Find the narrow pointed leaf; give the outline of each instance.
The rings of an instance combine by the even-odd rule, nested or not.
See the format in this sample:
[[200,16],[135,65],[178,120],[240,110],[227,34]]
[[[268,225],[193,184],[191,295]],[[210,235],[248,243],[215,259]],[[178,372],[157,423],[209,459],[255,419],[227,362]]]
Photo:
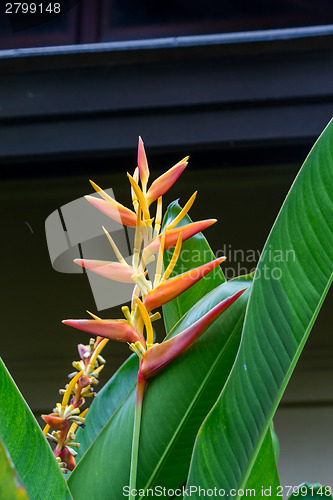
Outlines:
[[[202,428],[195,446],[188,484],[206,487],[211,484],[225,489],[228,494],[232,488],[239,489],[245,485],[271,421],[332,281],[333,269],[333,123],[331,122],[316,143],[294,183],[279,214],[267,241],[258,266],[248,306],[240,349],[232,373],[220,398]],[[206,453],[210,453],[209,471],[204,470],[202,464]]]
[[2,361],[0,359],[0,436],[7,449],[16,470],[30,499],[47,498],[55,498],[62,500],[71,498],[66,482],[49,445],[28,406],[20,393]]
[[[218,396],[228,376],[238,348],[248,294],[247,290],[205,333],[186,353],[148,383],[144,399],[138,470],[138,488],[146,488],[158,485],[169,487],[178,487],[186,480],[193,444],[198,430],[203,420]],[[123,493],[123,487],[128,484],[135,397],[134,388],[109,420],[83,457],[69,479],[69,484],[75,498],[84,491],[86,495],[93,494],[97,497],[119,500]],[[223,299],[251,285],[251,278],[244,278],[223,284],[202,299],[176,326],[169,337],[174,336],[189,326]],[[98,482],[92,480],[92,470],[98,471]]]

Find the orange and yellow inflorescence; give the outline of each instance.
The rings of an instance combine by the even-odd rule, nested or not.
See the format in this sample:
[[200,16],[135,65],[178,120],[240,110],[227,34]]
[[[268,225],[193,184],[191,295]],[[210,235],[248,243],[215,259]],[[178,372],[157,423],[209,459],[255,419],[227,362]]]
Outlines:
[[[43,433],[56,443],[55,454],[64,469],[72,470],[75,466],[75,430],[78,425],[84,425],[84,414],[79,412],[85,397],[94,395],[92,388],[105,362],[99,354],[109,339],[128,343],[130,349],[138,355],[140,362],[138,381],[143,381],[145,385],[149,379],[164,368],[189,347],[217,316],[233,303],[242,292],[224,301],[182,333],[171,339],[160,344],[154,343],[152,322],[160,318],[160,314],[155,309],[180,295],[223,262],[226,257],[221,257],[175,277],[171,276],[180,254],[182,242],[213,224],[215,219],[205,220],[178,226],[195,201],[196,193],[194,193],[174,220],[162,229],[162,197],[178,178],[187,165],[188,157],[182,160],[158,178],[147,188],[150,175],[143,143],[139,137],[138,154],[138,165],[132,176],[128,174],[131,190],[133,209],[125,207],[112,198],[92,181],[92,185],[100,197],[86,196],[87,200],[106,215],[124,225],[135,228],[134,247],[132,259],[129,264],[124,258],[107,230],[103,228],[107,238],[117,258],[117,262],[82,259],[74,260],[77,264],[93,272],[115,281],[133,284],[131,307],[125,306],[121,308],[125,319],[102,319],[91,313],[92,319],[66,320],[63,323],[97,336],[96,341],[91,340],[89,346],[79,345],[80,361],[72,364],[78,370],[64,392],[62,403],[58,403],[52,414],[42,416],[47,425]],[[163,253],[174,246],[172,256],[167,267],[163,268]],[[147,266],[155,263],[153,277],[149,280]],[[155,213],[151,214],[151,205],[156,201]],[[55,430],[49,434],[50,426]]]

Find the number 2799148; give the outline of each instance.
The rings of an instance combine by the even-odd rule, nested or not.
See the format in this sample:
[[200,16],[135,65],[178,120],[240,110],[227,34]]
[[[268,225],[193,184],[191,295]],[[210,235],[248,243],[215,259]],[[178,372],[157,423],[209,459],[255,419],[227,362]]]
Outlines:
[[24,3],[18,2],[7,2],[5,5],[5,12],[10,15],[17,14],[40,14],[44,13],[55,14],[61,14],[61,3],[32,3],[22,2]]

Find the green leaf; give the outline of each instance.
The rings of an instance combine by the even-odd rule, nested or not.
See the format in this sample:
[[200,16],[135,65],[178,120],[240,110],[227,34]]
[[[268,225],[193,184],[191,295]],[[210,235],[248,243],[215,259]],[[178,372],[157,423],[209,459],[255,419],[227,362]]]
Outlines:
[[315,483],[306,483],[304,482],[294,488],[295,492],[289,497],[290,499],[301,498],[307,500],[316,499],[320,499],[333,498],[332,493],[332,488],[329,486],[324,486],[317,482]]
[[280,452],[280,446],[278,437],[275,431],[273,422],[272,421],[270,428],[271,426],[271,435],[273,446],[276,461],[277,463],[279,458]]
[[[277,469],[273,444],[273,438],[272,433],[274,432],[271,427],[267,432],[259,452],[255,463],[253,467],[249,478],[244,489],[247,493],[246,496],[250,496],[249,491],[250,490],[255,493],[251,496],[262,498],[278,498],[280,482]],[[271,494],[267,495],[268,491]]]
[[107,421],[122,403],[127,396],[129,392],[135,384],[139,367],[138,358],[135,354],[132,354],[104,386],[93,401],[85,418],[85,427],[77,429],[76,436],[76,441],[80,443],[80,448],[78,448],[78,454],[75,460],[78,462],[101,430]]
[[[203,487],[213,484],[226,490],[243,488],[246,483],[274,414],[332,281],[333,261],[333,168],[332,160],[333,142],[333,125],[331,121],[315,145],[298,175],[285,201],[267,241],[257,269],[245,319],[241,345],[233,370],[219,401],[202,428],[195,447],[188,485],[199,485]],[[209,455],[209,469],[205,464]]]
[[56,498],[60,500],[71,498],[67,484],[53,454],[51,449],[34,417],[2,361],[0,358],[0,436],[9,453],[18,474],[31,499]]
[[0,498],[3,500],[29,500],[26,491],[21,483],[10,458],[1,439],[0,440]]
[[[246,291],[205,333],[185,354],[149,383],[144,398],[140,442],[138,473],[138,487],[143,489],[156,485],[168,487],[179,487],[186,479],[192,449],[196,434],[203,420],[218,396],[230,372],[239,344],[244,314],[249,292]],[[134,413],[135,390],[133,389],[109,420],[83,457],[69,479],[69,485],[74,497],[94,495],[99,498],[118,499],[122,497],[124,487],[128,484]],[[251,285],[251,277],[245,277],[221,285],[207,295],[181,319],[171,333],[170,337],[184,330],[223,299]]]
[[[163,314],[166,331],[169,332],[183,315],[200,300],[205,295],[222,283],[226,281],[220,266],[218,267],[181,295],[163,306]],[[215,259],[215,256],[202,232],[190,238],[182,244],[181,252],[172,275],[178,275]],[[163,227],[171,223],[182,210],[177,201],[173,201],[169,206],[165,215],[163,223]],[[172,249],[165,252],[164,262],[166,267],[170,260],[174,250]],[[187,214],[176,227],[179,227],[193,222]]]

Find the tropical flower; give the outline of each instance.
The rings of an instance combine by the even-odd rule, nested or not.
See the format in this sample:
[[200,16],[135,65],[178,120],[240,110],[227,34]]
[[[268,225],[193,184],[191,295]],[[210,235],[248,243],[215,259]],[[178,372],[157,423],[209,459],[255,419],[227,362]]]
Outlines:
[[45,415],[41,415],[46,424],[43,432],[48,440],[56,444],[54,454],[61,468],[64,473],[74,469],[76,452],[74,448],[79,447],[79,443],[74,442],[76,437],[74,432],[78,426],[84,427],[86,410],[81,412],[81,408],[85,401],[85,397],[92,397],[96,395],[92,386],[98,383],[98,377],[105,364],[105,360],[101,357],[100,352],[109,340],[102,337],[97,337],[97,339],[91,339],[90,344],[86,346],[80,343],[78,349],[80,356],[80,361],[74,361],[73,364],[77,371],[69,375],[71,380],[65,389],[59,391],[63,396],[61,403],[57,403],[52,413]]
[[[133,283],[133,292],[131,308],[123,307],[124,320],[103,320],[99,318],[83,320],[66,319],[64,323],[94,335],[129,343],[132,347],[140,343],[143,351],[153,344],[152,335],[146,330],[146,339],[143,335],[144,319],[148,316],[150,323],[159,318],[159,314],[152,311],[175,298],[200,280],[224,261],[224,257],[219,258],[177,276],[171,277],[181,251],[182,242],[213,224],[217,220],[211,219],[178,226],[193,204],[197,193],[193,194],[175,219],[161,230],[162,210],[162,196],[173,184],[187,166],[188,156],[159,177],[148,187],[150,173],[143,142],[139,137],[138,154],[138,164],[132,176],[128,174],[131,187],[133,210],[123,206],[114,200],[91,180],[91,183],[101,198],[87,197],[88,201],[113,219],[126,225],[135,226],[134,250],[131,264],[125,260],[108,231],[103,228],[119,262],[84,259],[76,259],[75,262],[85,268],[106,278],[125,283]],[[174,246],[173,255],[167,268],[163,271],[163,253]],[[155,272],[151,281],[147,275],[147,265],[155,260]],[[151,213],[151,204],[157,200],[155,218]]]
[[[85,197],[92,205],[114,220],[127,226],[135,227],[134,248],[131,262],[123,257],[108,231],[103,228],[107,238],[119,262],[85,259],[75,259],[77,264],[108,279],[133,284],[131,306],[122,306],[124,319],[102,319],[91,313],[92,319],[65,319],[63,323],[96,336],[96,341],[91,340],[89,346],[79,345],[80,361],[72,363],[76,370],[67,388],[63,391],[64,397],[51,414],[42,416],[47,424],[44,432],[48,438],[56,442],[55,454],[63,469],[72,469],[75,465],[73,446],[74,426],[85,424],[80,410],[86,396],[95,395],[91,388],[104,364],[100,354],[109,339],[127,343],[132,351],[136,353],[140,360],[137,383],[136,415],[135,420],[135,441],[133,445],[133,454],[137,453],[139,423],[143,396],[147,382],[188,349],[203,333],[244,291],[241,291],[223,301],[181,333],[158,344],[154,342],[152,322],[161,318],[159,313],[154,310],[179,296],[215,269],[224,261],[224,256],[178,275],[171,276],[180,256],[183,241],[212,225],[216,220],[212,219],[179,225],[190,209],[196,197],[196,191],[190,198],[174,220],[162,228],[162,197],[171,187],[188,165],[188,156],[159,177],[148,186],[150,174],[143,142],[139,137],[137,166],[132,175],[128,174],[131,191],[133,210],[125,207],[112,198],[91,180],[90,182],[100,197],[90,196]],[[174,246],[171,258],[165,270],[163,264],[163,253]],[[155,268],[150,280],[147,266],[155,262]],[[135,471],[131,469],[131,482],[135,481]],[[151,206],[156,200],[156,209],[153,215]],[[48,434],[50,426],[55,430]]]

